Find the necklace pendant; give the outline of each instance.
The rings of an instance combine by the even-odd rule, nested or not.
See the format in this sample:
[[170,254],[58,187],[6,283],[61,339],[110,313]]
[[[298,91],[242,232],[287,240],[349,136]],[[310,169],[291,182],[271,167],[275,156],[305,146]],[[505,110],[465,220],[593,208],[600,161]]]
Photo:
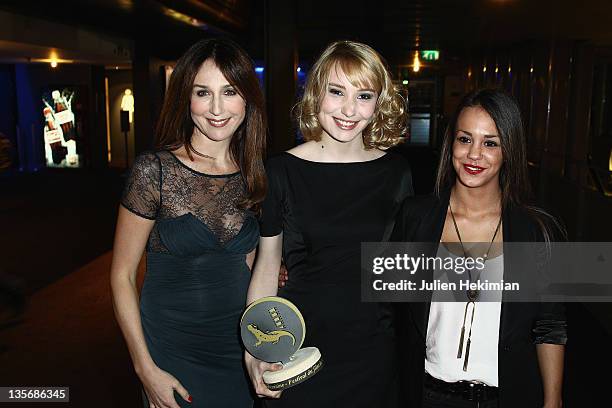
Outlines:
[[472,339],[468,338],[466,346],[465,359],[464,357],[463,371],[467,373],[469,357],[470,352],[471,340]]
[[[457,355],[457,359],[460,359],[462,356],[464,340],[465,332],[465,322],[461,329],[459,343]],[[467,310],[467,307],[469,303],[465,305]]]
[[470,289],[466,291],[466,293],[468,300],[472,302],[476,301],[479,295],[479,291],[477,290]]

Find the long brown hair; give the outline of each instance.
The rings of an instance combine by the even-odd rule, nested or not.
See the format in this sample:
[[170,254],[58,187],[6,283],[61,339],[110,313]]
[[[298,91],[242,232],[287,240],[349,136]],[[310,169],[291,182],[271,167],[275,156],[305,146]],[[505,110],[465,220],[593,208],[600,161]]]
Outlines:
[[194,125],[191,115],[190,108],[193,84],[198,71],[204,62],[209,59],[213,61],[230,84],[234,86],[247,105],[245,118],[232,137],[230,144],[230,154],[239,167],[246,186],[247,196],[240,206],[258,211],[265,196],[267,186],[263,161],[263,157],[266,147],[267,123],[264,105],[264,98],[255,73],[252,61],[246,52],[238,45],[230,40],[222,38],[202,40],[192,46],[178,61],[171,76],[156,129],[156,147],[160,149],[175,150],[183,145],[189,157],[193,160],[193,154],[203,156],[192,148],[192,140]]
[[474,107],[479,107],[486,111],[495,123],[500,138],[503,162],[500,171],[499,182],[502,195],[501,207],[504,210],[511,206],[521,208],[528,212],[539,225],[545,241],[551,241],[553,237],[563,238],[567,235],[564,226],[557,220],[542,209],[531,205],[532,199],[532,193],[528,171],[528,167],[524,129],[520,108],[514,99],[502,90],[488,88],[473,91],[464,96],[456,109],[447,126],[441,150],[440,160],[436,178],[435,192],[439,197],[442,191],[453,186],[456,180],[456,174],[452,162],[452,150],[456,132],[456,127],[459,116],[465,108]]

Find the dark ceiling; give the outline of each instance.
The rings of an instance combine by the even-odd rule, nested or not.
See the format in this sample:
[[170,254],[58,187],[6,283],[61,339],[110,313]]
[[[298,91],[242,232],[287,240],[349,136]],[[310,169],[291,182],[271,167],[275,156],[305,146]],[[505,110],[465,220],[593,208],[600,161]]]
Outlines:
[[513,44],[531,40],[549,40],[554,38],[590,40],[603,45],[612,45],[612,0],[586,0],[580,1],[554,0],[415,0],[405,1],[383,0],[356,0],[345,2],[316,0],[297,2],[297,22],[301,54],[312,55],[330,41],[342,38],[361,40],[371,44],[394,63],[408,62],[413,49],[439,49],[448,53],[460,55],[481,49],[502,48]]
[[[547,40],[555,38],[585,39],[604,45],[612,45],[612,29],[609,24],[612,13],[612,0],[584,0],[580,2],[560,0],[357,0],[346,1],[312,0],[295,2],[295,24],[301,61],[311,59],[329,42],[338,39],[353,39],[366,42],[374,46],[393,64],[408,63],[414,49],[439,49],[450,55],[462,55],[475,50],[497,48],[528,40]],[[107,0],[21,1],[9,0],[0,2],[0,8],[16,12],[138,39],[151,47],[152,52],[165,59],[174,59],[190,44],[203,37],[221,32],[232,35],[244,43],[255,58],[263,58],[264,7],[269,7],[267,14],[275,19],[275,5],[284,0]]]
[[[150,48],[149,53],[163,59],[175,59],[191,44],[204,37],[223,33],[240,37],[248,30],[249,25],[250,3],[246,0],[67,0],[58,0],[53,2],[36,0],[0,0],[0,9],[24,15],[40,18],[95,31],[99,31],[134,40]],[[52,36],[52,33],[44,33]]]

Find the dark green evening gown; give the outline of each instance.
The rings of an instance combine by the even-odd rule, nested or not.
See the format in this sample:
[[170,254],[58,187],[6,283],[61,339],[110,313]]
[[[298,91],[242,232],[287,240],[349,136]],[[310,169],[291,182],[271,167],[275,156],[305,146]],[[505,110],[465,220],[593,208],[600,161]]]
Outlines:
[[174,394],[180,407],[251,407],[253,403],[247,378],[243,369],[243,352],[239,338],[238,326],[250,279],[250,271],[246,263],[246,255],[256,247],[259,235],[258,223],[252,213],[238,209],[237,205],[245,196],[244,183],[240,173],[225,175],[208,175],[193,170],[167,150],[140,155],[134,163],[121,203],[124,207],[137,215],[155,221],[147,246],[147,269],[140,301],[142,325],[147,345],[153,359],[160,368],[175,376],[194,398],[191,404]]

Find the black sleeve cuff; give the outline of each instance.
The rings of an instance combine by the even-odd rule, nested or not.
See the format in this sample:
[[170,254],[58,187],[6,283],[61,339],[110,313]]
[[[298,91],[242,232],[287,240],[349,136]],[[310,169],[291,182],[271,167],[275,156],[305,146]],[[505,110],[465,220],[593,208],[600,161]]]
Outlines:
[[533,330],[535,344],[550,344],[565,345],[567,341],[567,324],[565,320],[541,320],[537,321]]

